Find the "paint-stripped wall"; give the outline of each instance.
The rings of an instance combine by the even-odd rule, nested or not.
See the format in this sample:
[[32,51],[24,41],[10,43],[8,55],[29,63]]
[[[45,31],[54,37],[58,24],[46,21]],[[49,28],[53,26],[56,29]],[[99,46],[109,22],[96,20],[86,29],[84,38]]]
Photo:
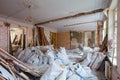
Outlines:
[[3,50],[8,51],[9,49],[9,27],[6,27],[3,22],[0,22],[0,48],[5,49]]

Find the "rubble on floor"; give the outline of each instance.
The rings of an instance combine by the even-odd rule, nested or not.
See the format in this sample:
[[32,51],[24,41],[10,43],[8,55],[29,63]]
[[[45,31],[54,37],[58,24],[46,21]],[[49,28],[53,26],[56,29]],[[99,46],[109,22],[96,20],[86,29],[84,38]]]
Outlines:
[[[15,57],[11,55],[5,51],[1,49],[0,50],[0,71],[3,73],[0,73],[0,77],[1,79],[3,78],[11,80],[15,79],[22,80],[98,80],[97,76],[93,74],[91,68],[97,70],[105,57],[105,56],[103,53],[99,52],[99,48],[95,48],[93,49],[88,47],[84,47],[82,51],[78,48],[69,50],[67,50],[61,46],[60,49],[54,49],[52,45],[48,46],[43,46],[31,47],[24,49],[26,50],[19,49],[15,55]],[[81,59],[78,61],[71,60],[71,57],[77,60],[77,59]],[[3,71],[7,72],[4,75]],[[8,76],[5,75],[8,74]],[[8,66],[5,66],[6,65]],[[32,76],[34,77],[31,77]]]

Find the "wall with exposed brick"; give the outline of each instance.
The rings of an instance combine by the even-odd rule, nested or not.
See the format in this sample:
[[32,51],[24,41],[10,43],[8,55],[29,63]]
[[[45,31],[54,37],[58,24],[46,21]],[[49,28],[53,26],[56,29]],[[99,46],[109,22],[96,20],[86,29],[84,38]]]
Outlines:
[[4,50],[8,51],[9,45],[9,31],[8,33],[9,29],[9,28],[5,26],[4,26],[3,22],[0,22],[0,48],[4,49]]

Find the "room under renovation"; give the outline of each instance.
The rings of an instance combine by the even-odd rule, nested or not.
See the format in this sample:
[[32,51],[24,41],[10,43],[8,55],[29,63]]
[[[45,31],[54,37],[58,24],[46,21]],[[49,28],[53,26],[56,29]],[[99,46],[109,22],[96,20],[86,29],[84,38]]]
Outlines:
[[120,11],[120,0],[0,0],[0,80],[120,80],[120,61],[120,41],[119,43],[120,37],[120,15],[119,17]]

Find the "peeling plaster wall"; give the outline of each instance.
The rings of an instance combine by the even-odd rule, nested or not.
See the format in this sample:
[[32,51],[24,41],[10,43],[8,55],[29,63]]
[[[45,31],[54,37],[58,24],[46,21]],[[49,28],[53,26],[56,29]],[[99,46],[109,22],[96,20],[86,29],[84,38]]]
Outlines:
[[4,26],[3,22],[0,22],[0,48],[5,49],[3,50],[8,51],[9,49],[9,27]]

